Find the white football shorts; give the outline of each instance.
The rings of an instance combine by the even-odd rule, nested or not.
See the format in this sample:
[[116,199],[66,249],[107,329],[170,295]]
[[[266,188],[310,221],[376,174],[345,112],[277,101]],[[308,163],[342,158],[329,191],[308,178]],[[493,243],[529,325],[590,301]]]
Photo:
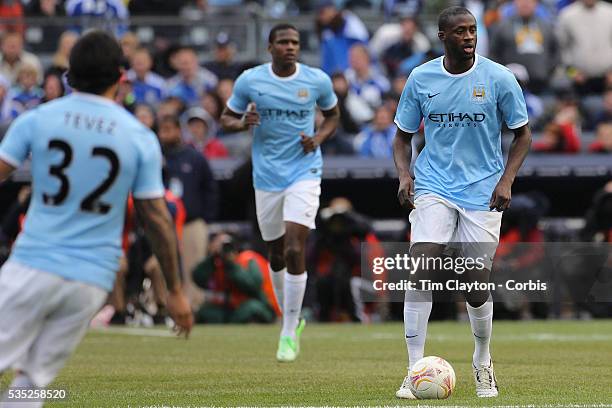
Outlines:
[[273,241],[279,238],[285,234],[285,221],[293,222],[307,227],[311,229],[315,229],[315,219],[319,206],[319,200],[321,192],[320,179],[309,179],[296,182],[283,191],[277,192],[272,192],[259,190],[255,189],[256,207],[257,217],[260,230],[264,241]]
[[474,210],[466,210],[433,193],[425,193],[415,198],[415,208],[410,214],[409,219],[411,226],[411,243],[428,242],[453,245],[457,243],[471,243],[475,245],[463,245],[464,251],[463,256],[475,257],[484,257],[484,263],[487,269],[491,268],[494,254],[498,244],[502,217],[503,212]]
[[12,261],[7,261],[0,272],[0,373],[10,367],[23,371],[36,386],[45,387],[53,380],[77,346],[86,332],[89,322],[104,303],[107,297],[107,292],[101,288],[80,282],[67,280],[53,274],[37,270]]

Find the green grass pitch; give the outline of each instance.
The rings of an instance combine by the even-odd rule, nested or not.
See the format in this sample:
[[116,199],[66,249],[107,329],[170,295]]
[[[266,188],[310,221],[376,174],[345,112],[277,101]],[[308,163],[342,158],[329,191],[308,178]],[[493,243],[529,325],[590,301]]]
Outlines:
[[[402,324],[360,325],[308,325],[303,335],[301,356],[294,364],[281,364],[274,361],[279,326],[198,326],[188,341],[168,337],[166,329],[110,329],[106,331],[90,331],[51,388],[67,388],[69,400],[46,405],[59,407],[126,406],[277,406],[306,406],[455,405],[464,406],[553,405],[558,406],[612,404],[612,320],[583,322],[495,322],[492,349],[501,395],[496,399],[479,399],[475,397],[470,365],[473,346],[469,323],[430,323],[426,355],[440,355],[454,366],[457,376],[457,385],[452,397],[443,401],[409,401],[395,399],[394,394],[405,374],[406,355]],[[2,388],[6,387],[9,375],[0,378]]]

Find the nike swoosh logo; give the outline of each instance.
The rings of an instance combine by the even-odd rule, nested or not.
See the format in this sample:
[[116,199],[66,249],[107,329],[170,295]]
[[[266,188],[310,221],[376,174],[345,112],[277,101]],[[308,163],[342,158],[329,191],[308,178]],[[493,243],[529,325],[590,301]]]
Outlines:
[[433,94],[433,95],[428,93],[428,98],[432,98],[440,94],[440,93]]
[[259,96],[263,96],[266,94],[261,92],[257,91],[259,92],[257,92]]
[[414,338],[418,336],[419,335],[415,335],[411,336],[407,335],[404,337],[409,338]]
[[474,333],[472,334],[477,338],[482,339],[486,339],[486,337],[482,337],[477,335]]

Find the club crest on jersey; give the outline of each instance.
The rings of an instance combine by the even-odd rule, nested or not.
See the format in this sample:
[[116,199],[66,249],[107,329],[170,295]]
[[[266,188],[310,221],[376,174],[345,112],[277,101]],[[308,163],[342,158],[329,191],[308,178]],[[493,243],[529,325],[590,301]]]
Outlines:
[[486,97],[487,91],[485,85],[480,84],[474,86],[472,91],[471,98],[474,103],[483,103],[486,101]]
[[308,90],[303,88],[304,89],[299,89],[297,93],[297,97],[302,100],[304,100],[308,98],[309,94]]

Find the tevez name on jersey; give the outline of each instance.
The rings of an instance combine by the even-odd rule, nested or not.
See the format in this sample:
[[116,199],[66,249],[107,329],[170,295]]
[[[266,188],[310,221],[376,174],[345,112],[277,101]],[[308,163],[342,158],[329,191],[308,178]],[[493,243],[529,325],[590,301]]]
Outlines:
[[254,184],[257,189],[267,191],[281,191],[297,181],[322,177],[322,159],[320,149],[305,155],[300,142],[300,132],[312,137],[314,130],[314,122],[317,105],[324,111],[336,107],[337,99],[333,91],[331,80],[322,70],[297,63],[296,73],[288,77],[280,77],[275,75],[269,63],[245,71],[236,81],[232,96],[228,101],[228,108],[237,113],[245,113],[249,102],[255,102],[257,111],[260,116],[261,124],[254,129],[254,137],[252,151]]
[[76,93],[41,106],[20,116],[10,127],[0,146],[0,158],[18,168],[31,153],[32,195],[24,227],[17,240],[10,260],[53,274],[98,286],[109,292],[112,288],[121,253],[120,242],[128,194],[131,190],[136,200],[163,197],[163,186],[161,176],[161,151],[156,136],[137,121],[132,115],[110,100],[90,94]]
[[504,166],[501,145],[501,132],[504,121],[510,130],[525,126],[529,120],[522,91],[513,74],[506,68],[484,57],[476,55],[474,64],[471,69],[461,74],[450,74],[444,67],[442,57],[433,60],[413,70],[402,93],[395,119],[396,125],[405,132],[414,133],[418,131],[421,121],[424,121],[426,143],[415,164],[415,195],[429,192],[437,194],[466,209],[477,210],[489,210],[489,202],[492,193],[503,172]]

